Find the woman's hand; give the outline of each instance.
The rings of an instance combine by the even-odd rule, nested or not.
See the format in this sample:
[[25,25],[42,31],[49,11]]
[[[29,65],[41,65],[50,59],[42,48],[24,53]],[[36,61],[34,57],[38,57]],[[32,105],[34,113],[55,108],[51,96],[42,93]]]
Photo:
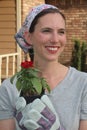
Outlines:
[[82,120],[81,119],[80,124],[79,130],[87,130],[87,120]]
[[3,120],[0,120],[0,130],[15,130],[15,120],[13,119],[7,119]]

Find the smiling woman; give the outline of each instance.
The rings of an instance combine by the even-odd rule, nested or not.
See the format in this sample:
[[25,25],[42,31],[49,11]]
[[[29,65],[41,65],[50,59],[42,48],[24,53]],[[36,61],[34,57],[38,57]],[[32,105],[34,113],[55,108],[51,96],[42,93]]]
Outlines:
[[[45,91],[45,95],[42,96],[41,99],[36,99],[32,102],[30,104],[26,104],[26,102],[24,98],[23,97],[19,97],[21,90],[19,92],[16,87],[15,81],[11,85],[10,79],[6,79],[2,84],[3,87],[0,87],[0,129],[4,130],[5,119],[6,120],[7,118],[10,126],[15,125],[10,123],[10,118],[13,122],[15,117],[15,119],[19,127],[23,130],[25,129],[30,130],[39,130],[37,129],[44,130],[87,130],[87,73],[81,72],[72,67],[67,67],[61,64],[60,64],[58,60],[60,55],[63,51],[65,47],[66,43],[66,29],[65,18],[64,16],[57,7],[51,5],[43,4],[38,6],[37,6],[32,9],[27,16],[23,25],[20,30],[16,33],[15,37],[18,44],[24,51],[26,53],[30,52],[30,51],[32,47],[34,51],[33,66],[34,67],[40,70],[40,74],[39,72],[38,75],[41,79],[43,76],[50,87],[51,92],[49,94],[46,89]],[[25,84],[21,84],[25,89]],[[8,129],[11,130],[15,130],[13,129]],[[15,129],[18,130],[18,128]]]

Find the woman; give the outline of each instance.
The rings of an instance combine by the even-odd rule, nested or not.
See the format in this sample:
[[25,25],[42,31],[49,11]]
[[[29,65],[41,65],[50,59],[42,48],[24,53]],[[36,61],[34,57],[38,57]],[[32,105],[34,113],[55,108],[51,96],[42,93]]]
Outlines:
[[[49,84],[51,89],[51,93],[47,94],[51,101],[59,117],[60,124],[64,127],[65,130],[87,130],[87,78],[87,74],[82,72],[80,72],[74,68],[70,67],[67,67],[63,65],[58,62],[58,58],[63,51],[66,44],[66,35],[65,18],[63,14],[59,11],[59,9],[53,6],[44,4],[34,8],[28,15],[22,27],[16,35],[16,39],[21,48],[26,52],[32,47],[33,47],[34,51],[34,66],[39,69],[41,70],[42,74],[41,76],[46,78],[46,79]],[[2,83],[2,87],[0,89],[0,130],[15,130],[15,120],[14,122],[15,115],[14,117],[15,109],[15,101],[18,96],[18,93],[15,86],[11,88],[12,84],[9,82],[9,78]],[[14,97],[14,99],[11,98]]]

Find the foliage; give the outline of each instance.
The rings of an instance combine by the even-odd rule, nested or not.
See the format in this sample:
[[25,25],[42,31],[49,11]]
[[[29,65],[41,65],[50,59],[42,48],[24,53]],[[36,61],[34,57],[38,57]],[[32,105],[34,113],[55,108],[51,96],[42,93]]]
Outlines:
[[81,70],[81,54],[80,41],[78,40],[74,40],[74,48],[72,54],[72,62],[71,66],[72,66],[78,69],[79,70]]
[[84,40],[82,43],[81,50],[81,71],[85,71],[85,66],[87,53],[87,44]]
[[82,44],[80,40],[76,39],[74,41],[74,47],[72,52],[72,56],[71,65],[72,66],[81,71],[85,71],[85,67],[86,57],[87,47],[87,43],[84,41],[82,41]]
[[21,65],[21,70],[14,75],[11,79],[12,80],[10,80],[12,84],[14,80],[16,77],[17,79],[16,84],[18,91],[22,90],[24,94],[25,92],[25,94],[28,93],[30,95],[41,94],[41,93],[43,89],[47,89],[48,91],[49,92],[50,92],[50,88],[46,81],[43,77],[39,77],[38,75],[40,72],[39,70],[33,67],[33,63],[30,61],[24,61],[26,62],[22,62]]

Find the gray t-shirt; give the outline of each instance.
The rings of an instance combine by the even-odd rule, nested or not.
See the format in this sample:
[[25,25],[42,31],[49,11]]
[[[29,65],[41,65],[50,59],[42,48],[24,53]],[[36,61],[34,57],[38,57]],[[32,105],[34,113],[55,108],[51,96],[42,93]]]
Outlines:
[[[87,120],[87,73],[84,73],[77,70],[71,67],[70,67],[68,72],[65,78],[52,90],[50,94],[48,94],[48,95],[52,102],[54,106],[57,113],[58,113],[61,125],[67,130],[78,130],[79,126],[79,122],[81,118],[82,119]],[[15,86],[15,85],[10,84],[9,79],[6,79],[2,84],[0,88],[0,119],[4,119],[13,118],[15,114],[15,103],[17,98],[19,94]]]

